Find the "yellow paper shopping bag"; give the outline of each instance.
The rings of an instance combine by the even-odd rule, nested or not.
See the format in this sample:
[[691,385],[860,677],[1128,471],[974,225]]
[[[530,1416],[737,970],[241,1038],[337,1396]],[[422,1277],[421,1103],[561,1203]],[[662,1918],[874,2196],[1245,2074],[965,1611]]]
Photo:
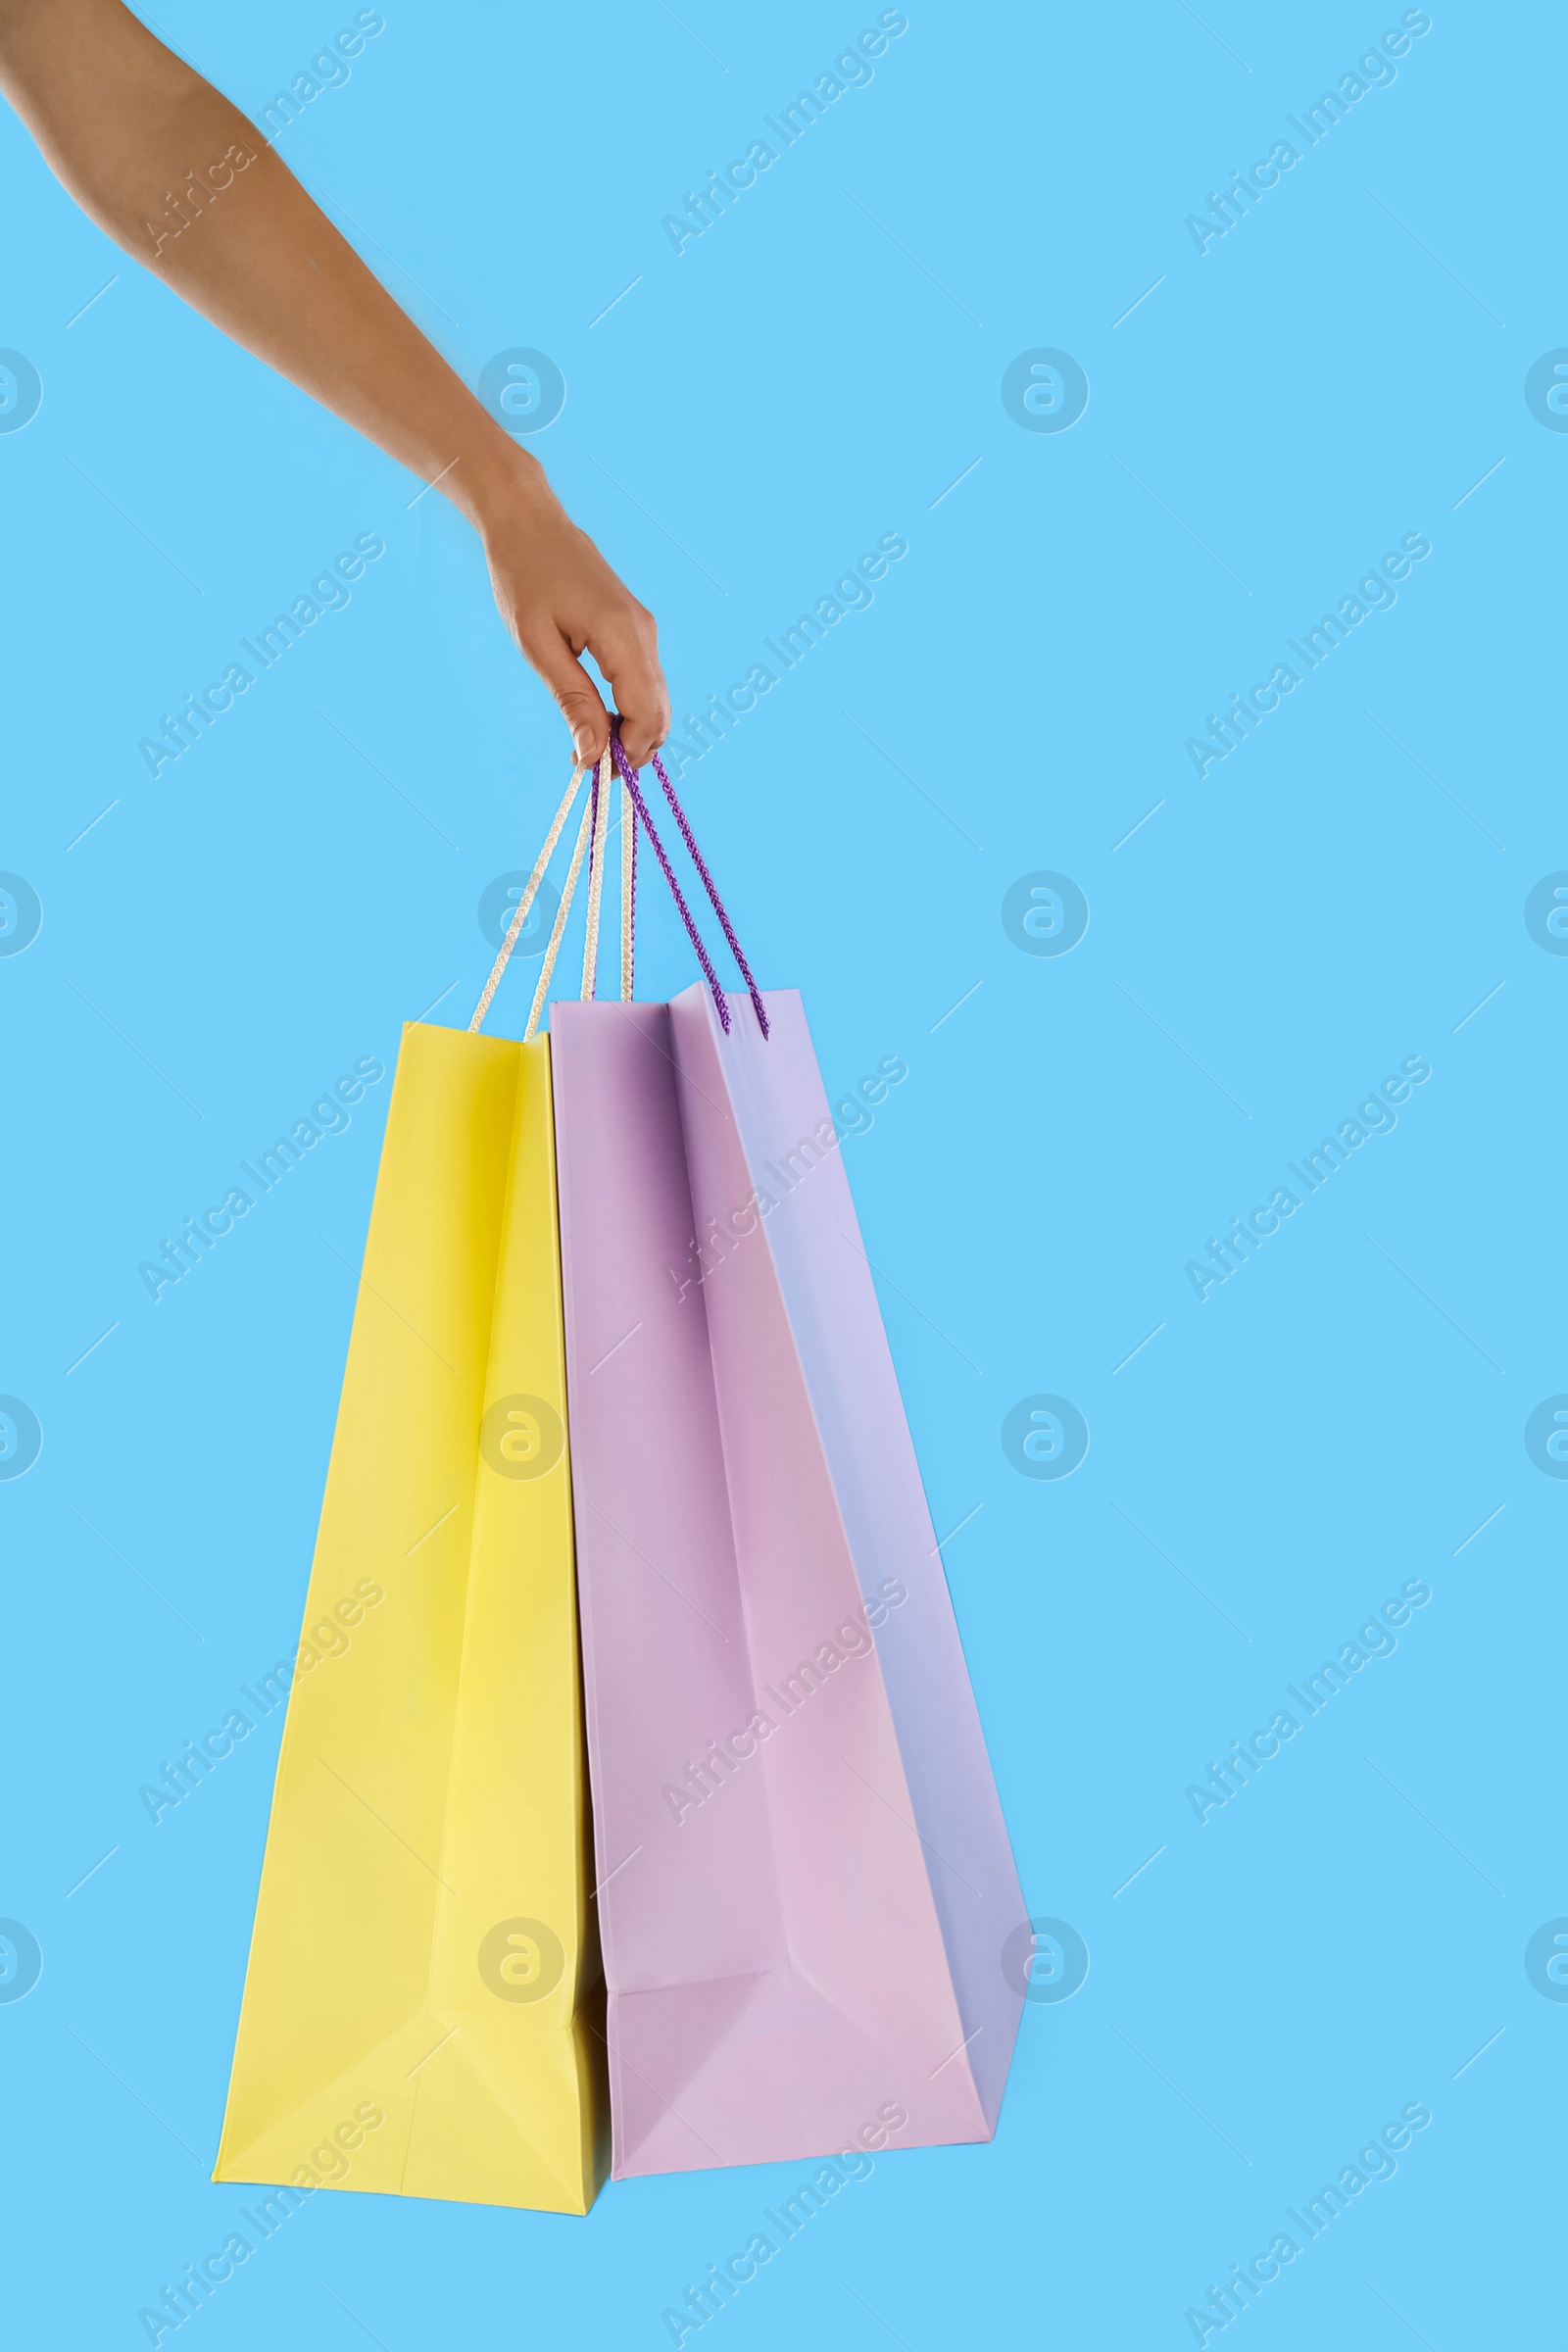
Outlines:
[[603,1989],[592,1905],[569,1487],[549,1047],[414,1024],[404,1030],[280,1760],[216,2179],[309,2187],[325,2185],[585,2213],[607,2169]]

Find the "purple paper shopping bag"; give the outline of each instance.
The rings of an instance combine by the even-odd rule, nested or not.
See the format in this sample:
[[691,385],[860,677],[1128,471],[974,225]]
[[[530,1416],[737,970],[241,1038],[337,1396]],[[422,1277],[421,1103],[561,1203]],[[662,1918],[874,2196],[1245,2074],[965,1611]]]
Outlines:
[[616,2177],[825,2154],[840,2149],[987,2139],[994,2132],[1022,2001],[1002,1955],[1026,1917],[883,1328],[800,999],[793,991],[725,1000],[712,985],[667,1004],[557,1003],[551,1024],[579,1596]]

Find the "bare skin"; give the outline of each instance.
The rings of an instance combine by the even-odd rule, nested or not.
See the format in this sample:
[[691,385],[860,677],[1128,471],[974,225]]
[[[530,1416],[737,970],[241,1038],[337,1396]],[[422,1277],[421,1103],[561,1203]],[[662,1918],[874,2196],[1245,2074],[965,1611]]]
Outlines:
[[484,409],[354,252],[248,121],[115,0],[0,0],[0,88],[28,126],[56,177],[108,235],[223,331],[445,494],[482,537],[499,613],[562,709],[579,760],[601,757],[610,733],[605,705],[577,656],[587,650],[615,694],[627,756],[640,766],[667,737],[670,714],[654,621],[560,506],[540,466]]

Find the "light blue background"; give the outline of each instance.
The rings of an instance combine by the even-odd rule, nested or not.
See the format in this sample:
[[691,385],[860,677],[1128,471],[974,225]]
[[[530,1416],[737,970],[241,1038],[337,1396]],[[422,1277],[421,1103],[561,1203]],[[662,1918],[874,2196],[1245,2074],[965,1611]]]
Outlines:
[[[1076,1998],[1028,2005],[996,2144],[879,2158],[704,2333],[740,2345],[1191,2344],[1185,2314],[1410,2101],[1433,2123],[1235,2325],[1263,2347],[1559,2345],[1564,2007],[1526,1981],[1526,1939],[1568,1907],[1559,1808],[1564,1487],[1526,1457],[1525,1417],[1568,1383],[1559,1308],[1563,960],[1526,934],[1526,893],[1568,859],[1559,755],[1563,437],[1526,410],[1526,369],[1568,338],[1556,236],[1564,35],[1551,11],[1435,7],[1431,33],[1232,232],[1200,255],[1183,220],[1362,54],[1399,9],[910,7],[908,32],[711,230],[676,258],[660,221],[877,14],[640,0],[559,13],[388,4],[386,30],[279,145],[466,380],[512,345],[551,354],[568,397],[537,448],[565,503],[659,617],[677,716],[731,681],[882,532],[906,534],[908,557],[686,780],[687,802],[763,983],[803,987],[830,1089],[898,1053],[910,1075],[846,1153],[939,1531],[973,1676],[1031,1910],[1072,1922],[1093,1955]],[[0,125],[12,231],[0,337],[40,370],[42,409],[0,446],[6,566],[3,864],[41,894],[42,933],[0,970],[9,1133],[1,1385],[40,1416],[42,1458],[0,1494],[7,1630],[3,1911],[40,1938],[43,1979],[0,2015],[17,2340],[128,2347],[160,2286],[220,2244],[247,2191],[211,2186],[279,1718],[154,1830],[135,1793],[296,1639],[388,1087],[155,1307],[135,1268],[360,1055],[392,1061],[405,1018],[466,1019],[491,958],[474,910],[492,876],[528,861],[564,776],[563,727],[493,612],[477,542],[445,504],[183,308],[74,211],[8,114]],[[313,2198],[189,2326],[216,2347],[668,2342],[659,2315],[794,2184],[780,2168],[612,2185],[586,2222],[345,2194]],[[152,782],[135,743],[362,531],[389,552],[197,748]],[[1433,1076],[1244,1271],[1200,1303],[1182,1268],[1409,1054]],[[1200,782],[1182,746],[1410,531],[1434,552],[1249,741]],[[1229,1807],[1200,1824],[1183,1792],[1411,1577],[1433,1600]],[[293,0],[257,15],[162,0],[168,34],[253,114],[353,12]],[[1035,1392],[1072,1399],[1092,1442],[1068,1480],[1025,1480],[1002,1454],[1004,1414]],[[1003,369],[1036,346],[1073,354],[1092,393],[1070,432],[1023,432],[1002,406]],[[1022,955],[1000,921],[1007,887],[1037,868],[1072,876],[1092,915],[1071,955]],[[685,941],[649,884],[643,988],[662,995],[691,977]],[[520,1033],[528,980],[510,977],[497,1010]]]

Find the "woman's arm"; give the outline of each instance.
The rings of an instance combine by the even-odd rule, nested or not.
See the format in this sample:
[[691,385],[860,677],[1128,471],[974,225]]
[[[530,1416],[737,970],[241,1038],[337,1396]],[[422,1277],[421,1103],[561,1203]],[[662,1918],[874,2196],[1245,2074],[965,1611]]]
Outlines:
[[621,707],[628,757],[640,765],[668,734],[669,709],[653,620],[560,508],[540,466],[485,411],[314,203],[250,122],[116,0],[0,0],[0,86],[31,130],[53,172],[81,207],[111,237],[226,333],[443,492],[481,533],[499,612],[564,713],[578,758],[599,757],[609,737],[606,710],[577,655],[589,650]]

